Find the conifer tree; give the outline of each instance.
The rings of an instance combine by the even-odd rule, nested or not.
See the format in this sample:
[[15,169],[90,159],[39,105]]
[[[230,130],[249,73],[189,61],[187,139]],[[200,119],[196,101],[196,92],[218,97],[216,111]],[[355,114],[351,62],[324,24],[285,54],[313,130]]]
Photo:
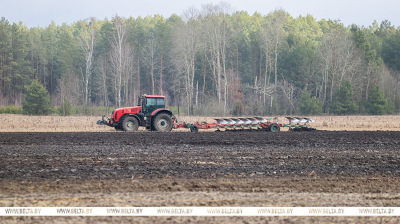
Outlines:
[[25,86],[26,91],[27,91],[25,100],[23,103],[23,110],[25,114],[34,115],[45,115],[49,114],[53,111],[52,104],[50,97],[48,94],[48,92],[43,86],[37,79],[35,79],[30,86]]
[[304,114],[305,115],[317,115],[321,114],[322,110],[322,101],[321,101],[315,97],[315,96],[311,98],[310,96],[311,94],[308,90],[307,92],[307,88],[304,88],[301,93],[300,98],[300,104],[299,109],[300,113]]
[[353,114],[357,112],[358,111],[358,107],[353,98],[353,92],[351,83],[348,81],[344,81],[340,86],[335,95],[335,99],[332,105],[332,112],[339,115],[349,114]]
[[370,96],[367,103],[367,109],[370,114],[377,115],[381,115],[386,113],[387,111],[387,102],[383,95],[383,93],[381,89],[376,85],[375,85],[373,89],[370,92]]

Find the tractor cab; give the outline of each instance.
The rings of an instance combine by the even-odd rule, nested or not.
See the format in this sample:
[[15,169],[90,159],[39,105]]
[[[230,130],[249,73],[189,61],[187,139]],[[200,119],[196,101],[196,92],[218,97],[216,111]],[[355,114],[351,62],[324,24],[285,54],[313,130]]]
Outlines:
[[142,95],[142,111],[141,111],[144,115],[146,117],[150,116],[155,110],[165,108],[165,96],[157,95]]
[[146,117],[150,116],[155,110],[165,108],[165,96],[157,95],[142,95],[141,103],[142,109],[142,111],[141,111],[144,115]]

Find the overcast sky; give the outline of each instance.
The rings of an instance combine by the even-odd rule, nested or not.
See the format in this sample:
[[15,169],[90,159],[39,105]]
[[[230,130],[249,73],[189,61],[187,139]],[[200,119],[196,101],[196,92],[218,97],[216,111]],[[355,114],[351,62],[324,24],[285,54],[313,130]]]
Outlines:
[[[53,19],[58,26],[65,22],[69,24],[73,22],[94,16],[98,19],[111,18],[116,14],[126,17],[130,16],[134,17],[158,14],[168,17],[174,13],[180,15],[186,9],[192,6],[200,8],[202,4],[213,3],[218,3],[221,1],[201,0],[155,0],[151,1],[139,0],[0,0],[0,17],[5,17],[10,23],[22,21],[29,27],[38,26],[47,27]],[[379,23],[386,19],[396,26],[400,26],[400,0],[294,0],[227,0],[234,10],[242,10],[246,11],[251,15],[256,11],[263,15],[267,14],[275,9],[281,8],[288,12],[294,17],[310,14],[318,20],[324,19],[340,19],[346,26],[353,24],[368,26],[372,24],[375,19]]]

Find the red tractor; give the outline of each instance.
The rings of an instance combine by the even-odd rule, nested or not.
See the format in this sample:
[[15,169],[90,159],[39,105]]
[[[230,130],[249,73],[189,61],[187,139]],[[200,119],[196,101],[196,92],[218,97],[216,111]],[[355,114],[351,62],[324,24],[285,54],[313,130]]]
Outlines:
[[121,131],[132,132],[137,131],[140,126],[146,127],[147,130],[163,132],[169,132],[173,129],[183,128],[190,129],[191,132],[197,132],[201,129],[216,129],[216,131],[224,130],[227,131],[264,131],[275,132],[280,131],[280,128],[287,127],[291,130],[299,131],[300,130],[310,131],[316,129],[306,126],[315,121],[309,118],[287,117],[289,124],[278,123],[278,117],[265,119],[261,117],[241,118],[229,118],[215,119],[218,123],[211,123],[211,124],[203,122],[189,123],[183,123],[179,124],[171,109],[165,108],[165,96],[157,95],[142,95],[139,99],[139,105],[136,107],[119,108],[112,111],[111,117],[106,120],[104,114],[102,119],[97,121],[97,125],[107,125]]
[[133,132],[138,130],[139,126],[144,126],[148,130],[164,132],[170,132],[174,126],[174,123],[176,123],[176,119],[172,111],[172,110],[165,108],[165,96],[157,95],[142,95],[139,100],[139,105],[135,107],[118,108],[112,111],[111,118],[105,121],[105,115],[103,115],[102,120],[98,120],[97,123],[99,125],[107,125],[116,129],[128,132]]

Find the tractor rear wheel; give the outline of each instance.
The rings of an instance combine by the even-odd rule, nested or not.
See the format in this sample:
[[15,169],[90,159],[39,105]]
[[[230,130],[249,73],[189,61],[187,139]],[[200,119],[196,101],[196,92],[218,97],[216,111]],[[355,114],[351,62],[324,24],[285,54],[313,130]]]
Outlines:
[[122,122],[122,129],[126,132],[133,132],[138,130],[139,124],[138,120],[136,118],[132,117],[125,117],[123,121]]
[[273,124],[270,124],[269,129],[269,131],[274,132],[279,132],[280,131],[280,127],[279,124],[275,123],[271,123]]
[[173,126],[173,121],[170,115],[169,115],[165,113],[161,113],[161,114],[156,115],[156,117],[152,119],[153,121],[153,126],[155,131],[164,132],[169,132],[172,130]]

